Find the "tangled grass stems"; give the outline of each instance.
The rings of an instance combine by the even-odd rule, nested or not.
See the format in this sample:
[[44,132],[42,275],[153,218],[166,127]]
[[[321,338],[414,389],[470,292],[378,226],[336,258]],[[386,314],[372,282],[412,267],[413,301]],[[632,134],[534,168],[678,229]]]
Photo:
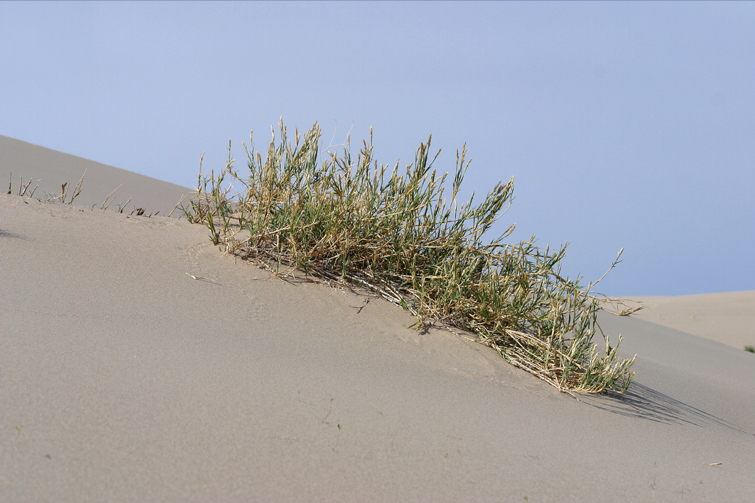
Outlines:
[[[627,391],[632,381],[634,358],[621,360],[616,352],[622,336],[613,347],[600,329],[596,315],[607,305],[614,305],[614,314],[629,315],[637,309],[626,309],[617,301],[591,292],[596,282],[585,287],[561,274],[560,267],[567,246],[554,251],[537,248],[534,238],[514,244],[503,243],[514,230],[513,224],[500,237],[486,244],[482,237],[511,204],[514,182],[498,183],[480,204],[456,201],[468,165],[465,148],[457,152],[455,173],[451,181],[450,198],[445,198],[448,173],[440,175],[432,167],[437,156],[430,158],[431,137],[416,152],[415,162],[402,171],[398,163],[390,169],[373,159],[372,132],[354,160],[349,139],[341,152],[326,150],[326,159],[319,163],[321,131],[317,123],[302,136],[297,130],[292,143],[281,120],[279,127],[280,141],[276,143],[275,130],[264,160],[252,143],[246,149],[248,172],[240,176],[229,153],[227,165],[216,175],[204,176],[200,168],[196,198],[183,210],[189,221],[207,225],[212,243],[223,246],[226,251],[260,263],[280,274],[282,266],[303,271],[310,277],[333,284],[363,286],[410,311],[417,317],[417,329],[436,323],[475,333],[481,342],[495,348],[506,361],[533,374],[563,391],[597,393],[607,390]],[[605,351],[599,351],[593,339],[598,330],[605,339]],[[239,182],[242,188],[234,195],[229,182]],[[620,253],[609,270],[618,265]]]

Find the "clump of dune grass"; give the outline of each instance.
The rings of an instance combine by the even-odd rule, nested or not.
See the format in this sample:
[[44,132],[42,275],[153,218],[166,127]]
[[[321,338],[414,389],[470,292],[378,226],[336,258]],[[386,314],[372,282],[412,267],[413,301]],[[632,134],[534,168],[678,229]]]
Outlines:
[[743,348],[748,352],[755,353],[755,346],[749,345],[747,345]]
[[[321,131],[317,123],[302,136],[296,131],[293,143],[281,121],[279,143],[274,132],[265,157],[246,145],[248,171],[239,174],[229,153],[227,165],[216,175],[205,176],[200,169],[196,198],[183,209],[189,221],[207,225],[213,243],[238,256],[256,261],[280,275],[283,268],[302,271],[312,278],[332,284],[362,286],[411,311],[417,318],[416,328],[437,324],[473,332],[479,341],[496,349],[508,362],[535,375],[561,390],[596,393],[608,390],[626,391],[632,383],[634,358],[621,360],[616,352],[622,336],[613,347],[597,325],[597,313],[611,300],[591,292],[594,282],[585,287],[561,274],[560,266],[567,246],[554,251],[537,247],[534,238],[517,243],[505,243],[515,226],[488,243],[482,238],[512,201],[514,182],[498,183],[480,204],[456,201],[468,164],[465,148],[457,153],[455,170],[448,193],[448,173],[440,175],[432,166],[438,155],[430,159],[430,139],[418,148],[414,163],[406,167],[380,165],[373,159],[372,134],[354,159],[348,139],[342,151],[327,150],[321,163]],[[598,331],[604,336],[605,349],[600,351],[592,340]],[[637,309],[618,310],[622,305],[616,304],[615,314],[628,315]],[[240,183],[241,189],[233,195],[229,182]]]

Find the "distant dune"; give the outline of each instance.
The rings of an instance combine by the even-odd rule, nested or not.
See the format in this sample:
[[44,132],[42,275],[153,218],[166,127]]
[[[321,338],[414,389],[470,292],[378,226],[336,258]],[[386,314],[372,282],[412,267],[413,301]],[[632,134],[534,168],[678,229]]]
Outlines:
[[35,197],[44,197],[46,193],[57,197],[61,192],[61,184],[69,183],[68,194],[86,172],[81,193],[74,202],[76,206],[100,208],[107,197],[116,189],[109,209],[117,209],[119,204],[126,205],[129,212],[136,208],[143,208],[148,213],[155,213],[159,211],[161,215],[167,215],[184,195],[194,190],[121,169],[42,147],[5,136],[0,135],[0,188],[4,194],[10,181],[16,190],[23,183],[34,180],[29,190],[38,185]]
[[672,297],[638,297],[632,299],[646,306],[636,317],[651,322],[712,340],[740,349],[746,346],[755,346],[755,291],[691,295]]
[[623,356],[637,355],[635,386],[625,395],[578,396],[578,400],[507,364],[495,351],[442,330],[412,331],[412,315],[382,300],[304,282],[285,282],[250,264],[221,253],[209,243],[206,229],[175,218],[142,217],[94,209],[120,183],[119,200],[166,214],[189,189],[0,136],[0,182],[9,173],[43,179],[45,192],[59,191],[61,182],[75,183],[87,168],[84,190],[74,206],[2,194],[0,200],[0,499],[4,502],[49,501],[595,501],[753,501],[755,463],[755,356],[738,346],[752,343],[753,292],[645,300],[652,309],[635,318],[601,317],[604,330],[624,334]]

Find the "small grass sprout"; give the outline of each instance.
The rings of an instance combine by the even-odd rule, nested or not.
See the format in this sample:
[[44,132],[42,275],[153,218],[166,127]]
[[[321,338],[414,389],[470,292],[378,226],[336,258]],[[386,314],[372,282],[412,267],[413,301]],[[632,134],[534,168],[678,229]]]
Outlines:
[[744,350],[748,352],[755,353],[755,346],[750,345],[746,345],[744,348]]
[[[311,279],[333,285],[365,287],[415,314],[417,329],[437,324],[474,333],[478,341],[495,348],[506,361],[541,378],[562,391],[597,393],[609,390],[626,391],[632,383],[634,358],[622,360],[617,353],[621,335],[613,347],[596,322],[599,310],[627,316],[639,309],[625,308],[618,300],[591,293],[596,281],[584,287],[560,273],[567,246],[554,250],[537,248],[534,238],[517,243],[503,242],[515,229],[513,224],[498,238],[486,243],[483,237],[511,204],[515,182],[498,183],[479,205],[456,200],[469,163],[465,146],[456,156],[456,169],[447,188],[448,173],[441,175],[432,167],[439,153],[430,158],[431,137],[417,149],[414,163],[405,167],[380,165],[373,159],[372,132],[356,157],[352,156],[349,136],[341,151],[327,149],[321,163],[321,130],[317,123],[302,136],[297,130],[291,142],[282,121],[279,126],[280,141],[276,142],[275,130],[264,160],[251,141],[246,150],[248,171],[239,175],[229,150],[227,165],[217,174],[203,175],[201,163],[196,196],[182,209],[189,221],[206,225],[212,242],[230,253],[253,261],[280,275],[282,269],[303,271]],[[605,350],[599,350],[593,339],[597,332],[604,336]],[[240,184],[241,190],[233,195],[231,182]],[[620,251],[609,272],[619,261]]]

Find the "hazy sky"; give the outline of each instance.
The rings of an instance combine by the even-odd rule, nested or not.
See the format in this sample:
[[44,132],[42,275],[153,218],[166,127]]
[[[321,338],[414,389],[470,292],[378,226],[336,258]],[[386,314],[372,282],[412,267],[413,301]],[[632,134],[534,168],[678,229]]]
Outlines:
[[194,186],[202,152],[206,170],[223,166],[229,138],[242,168],[245,157],[241,144],[253,129],[257,148],[264,149],[280,116],[289,128],[305,130],[319,120],[326,145],[343,142],[349,130],[355,150],[374,125],[375,152],[380,163],[412,162],[416,147],[432,133],[434,147],[444,149],[435,167],[452,172],[456,149],[466,142],[473,161],[466,180],[466,197],[474,190],[481,196],[500,180],[516,179],[514,207],[502,218],[497,234],[516,221],[516,240],[536,234],[541,246],[571,242],[563,273],[591,280],[600,277],[623,246],[624,260],[597,289],[609,295],[674,295],[755,289],[755,2],[434,3],[302,3],[0,2],[0,134],[62,151],[190,187]]

